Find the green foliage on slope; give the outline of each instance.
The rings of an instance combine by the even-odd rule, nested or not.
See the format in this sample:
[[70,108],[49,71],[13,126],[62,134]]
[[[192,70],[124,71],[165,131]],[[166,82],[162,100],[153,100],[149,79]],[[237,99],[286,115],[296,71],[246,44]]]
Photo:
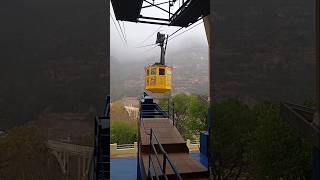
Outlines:
[[111,138],[110,136],[111,143],[124,144],[132,144],[135,142],[137,142],[137,123],[134,121],[115,120],[112,120],[111,123],[110,134]]
[[236,100],[226,100],[214,104],[213,113],[212,141],[211,141],[214,160],[213,173],[216,178],[226,178],[239,179],[244,178],[265,180],[263,179],[309,179],[311,171],[311,144],[307,141],[299,136],[297,132],[288,125],[288,122],[281,118],[279,106],[268,102],[262,102],[257,104],[251,108]]

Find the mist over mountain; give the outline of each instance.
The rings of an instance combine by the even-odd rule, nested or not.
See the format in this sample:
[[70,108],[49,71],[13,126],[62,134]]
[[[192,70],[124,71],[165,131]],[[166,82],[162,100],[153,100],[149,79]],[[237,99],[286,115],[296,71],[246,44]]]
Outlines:
[[[166,56],[166,63],[174,67],[173,74],[173,87],[172,94],[179,92],[183,92],[203,94],[208,94],[208,48],[206,44],[202,44],[195,40],[186,39],[183,43],[175,46],[171,46],[168,44]],[[143,57],[143,53],[139,56],[143,59],[140,61],[129,61],[120,60],[115,57],[110,57],[111,63],[110,75],[111,81],[110,87],[111,89],[111,96],[113,101],[126,96],[140,96],[144,90],[144,67],[149,64],[152,64],[159,61],[160,57],[160,48],[157,47],[152,53],[152,55]]]

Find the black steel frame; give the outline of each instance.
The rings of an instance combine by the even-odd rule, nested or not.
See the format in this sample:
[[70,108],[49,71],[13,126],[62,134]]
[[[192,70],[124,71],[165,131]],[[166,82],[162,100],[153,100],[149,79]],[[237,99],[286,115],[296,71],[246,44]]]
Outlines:
[[[149,115],[158,116],[171,119],[174,126],[175,124],[176,126],[175,119],[175,105],[173,101],[169,98],[167,100],[167,108],[166,110],[162,110],[162,109],[157,103],[151,104],[143,104],[143,106],[156,106],[158,110],[159,111],[151,110],[145,110],[143,107],[142,109],[142,105],[140,102],[140,117],[148,116]],[[164,98],[154,98],[152,99],[159,100]]]
[[[155,7],[167,13],[168,13],[168,19],[164,18],[151,17],[145,16],[140,15],[138,20],[136,21],[142,23],[154,24],[163,25],[167,25],[169,26],[171,21],[176,17],[190,4],[191,0],[178,0],[179,3],[179,7],[177,11],[172,13],[171,8],[173,2],[174,4],[177,0],[171,0],[164,2],[159,3],[155,3],[155,0],[152,1],[154,2],[151,2],[147,0],[143,0],[143,2],[145,2],[149,4],[150,5],[144,6],[143,5],[142,9],[153,7]],[[165,9],[159,6],[159,5],[166,4],[168,3],[168,9]],[[153,21],[148,21],[151,20]],[[201,16],[200,18],[202,18]],[[145,20],[142,20],[143,19]]]

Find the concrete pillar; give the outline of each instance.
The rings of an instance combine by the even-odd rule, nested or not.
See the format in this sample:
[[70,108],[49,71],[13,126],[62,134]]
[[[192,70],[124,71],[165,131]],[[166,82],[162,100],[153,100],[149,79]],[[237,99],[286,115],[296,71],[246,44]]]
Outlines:
[[188,138],[186,142],[188,148],[189,147],[190,147],[191,142]]
[[320,127],[320,91],[320,70],[319,53],[319,40],[320,42],[319,35],[319,19],[320,21],[319,14],[319,10],[320,6],[319,4],[319,0],[315,0],[316,2],[316,22],[316,79],[316,114],[315,112],[313,123]]
[[212,44],[211,38],[212,40],[211,29],[211,24],[213,24],[209,21],[211,20],[209,16],[207,16],[203,18],[204,26],[206,34],[209,50],[209,56],[208,54],[209,60],[208,64],[209,70],[208,72],[209,76],[209,94],[210,102],[212,102],[213,96],[213,69],[212,64],[213,66],[212,59],[213,58],[212,51],[212,47],[214,47],[210,44]]
[[[214,41],[213,24],[213,12],[214,14],[213,7],[213,0],[210,0],[210,14],[206,17],[204,19],[204,24],[207,38],[209,50],[209,60],[208,64],[209,70],[208,72],[209,76],[209,98],[210,102],[208,110],[208,122],[207,120],[208,126],[209,138],[208,151],[209,149],[208,158],[208,162],[210,168],[210,164],[212,164],[212,155],[209,153],[213,152],[211,150],[211,145],[210,147],[212,136],[211,138],[212,132],[211,134],[212,118],[212,114],[214,98],[214,81],[213,56],[213,45]],[[211,175],[211,169],[209,168],[209,171]]]
[[137,142],[134,142],[134,149],[137,150],[138,150],[138,146]]
[[[319,16],[320,4],[319,0],[315,0],[316,16],[316,62],[316,79],[315,77],[316,83],[316,101],[315,99],[316,105],[316,111],[314,115],[313,124],[314,124],[320,128],[320,82],[320,67],[319,52],[320,54],[319,43],[320,39],[319,38],[319,22],[320,18]],[[320,178],[320,149],[316,147],[314,147],[313,152],[313,158],[312,162],[313,166],[313,170],[312,179],[315,180],[319,180]]]
[[112,156],[117,153],[117,143],[113,143],[115,144],[110,144],[110,156]]

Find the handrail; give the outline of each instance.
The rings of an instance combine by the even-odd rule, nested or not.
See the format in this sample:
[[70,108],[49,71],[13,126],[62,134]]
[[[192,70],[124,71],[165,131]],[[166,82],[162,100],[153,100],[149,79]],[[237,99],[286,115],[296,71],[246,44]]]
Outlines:
[[94,143],[93,158],[91,159],[90,166],[90,170],[89,177],[87,177],[91,180],[96,180],[102,178],[109,177],[109,174],[108,174],[110,162],[106,162],[104,161],[108,161],[106,156],[110,156],[107,154],[108,155],[103,154],[106,153],[107,149],[105,149],[104,144],[105,143],[109,144],[109,142],[103,142],[106,138],[104,133],[109,126],[108,120],[110,119],[110,96],[106,97],[105,107],[104,105],[102,116],[95,116],[94,121]]
[[[176,176],[176,177],[178,180],[182,180],[182,178],[175,166],[171,161],[167,153],[162,146],[152,128],[150,128],[150,133],[147,135],[150,135],[150,146],[148,172],[148,176],[152,179],[153,179],[153,175],[151,175],[151,165],[152,165],[154,173],[154,174],[158,180],[159,178],[159,177],[156,172],[151,155],[154,154],[157,159],[158,165],[159,167],[163,177],[167,180],[168,180],[168,178],[166,174],[166,166],[167,160],[171,168]],[[153,139],[155,139],[156,143],[163,155],[163,157],[162,168],[158,155],[158,153],[153,142]]]
[[[142,103],[141,102],[140,100],[140,119],[145,116],[162,116],[162,117],[171,119],[172,121],[173,126],[176,126],[175,115],[175,105],[172,99],[168,98],[166,109],[167,110],[163,110],[157,103],[158,102],[145,103],[146,102]],[[151,107],[149,106],[154,106],[155,108],[153,109],[147,110],[146,109],[141,107]],[[142,98],[143,98],[146,96],[150,96],[145,92]],[[152,97],[152,99],[164,99],[162,98],[156,98]]]

